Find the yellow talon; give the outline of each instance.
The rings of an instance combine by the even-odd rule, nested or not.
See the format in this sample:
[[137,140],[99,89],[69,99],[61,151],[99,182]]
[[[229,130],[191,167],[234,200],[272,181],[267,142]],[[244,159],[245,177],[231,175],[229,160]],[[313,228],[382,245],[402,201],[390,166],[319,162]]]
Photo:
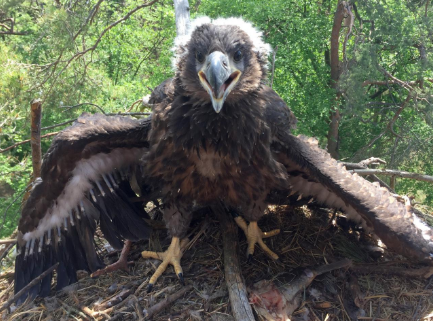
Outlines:
[[183,255],[185,248],[189,241],[187,238],[181,240],[177,237],[173,237],[170,245],[168,249],[164,252],[142,251],[142,258],[151,258],[161,260],[162,262],[158,267],[150,279],[149,282],[148,293],[152,288],[153,284],[156,282],[160,275],[165,271],[169,264],[173,265],[175,272],[178,276],[182,283],[184,283],[183,276],[183,271],[180,262],[181,258]]
[[248,245],[247,252],[247,257],[253,255],[256,242],[261,247],[263,251],[273,259],[278,261],[278,255],[269,249],[263,241],[262,239],[277,235],[281,230],[277,229],[267,232],[262,232],[258,226],[256,221],[251,221],[248,226],[246,222],[242,217],[239,216],[235,218],[235,221],[239,227],[243,230],[247,238]]

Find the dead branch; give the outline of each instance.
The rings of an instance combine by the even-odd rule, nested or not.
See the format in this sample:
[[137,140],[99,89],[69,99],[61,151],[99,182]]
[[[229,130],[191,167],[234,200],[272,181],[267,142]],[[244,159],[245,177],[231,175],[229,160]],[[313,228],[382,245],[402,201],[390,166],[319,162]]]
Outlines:
[[[386,81],[368,80],[367,80],[362,83],[363,88],[369,85],[378,85],[385,86],[395,84],[401,85],[401,83],[397,81],[392,80]],[[413,86],[418,84],[420,82],[418,81],[407,81],[406,84]]]
[[32,154],[33,176],[33,180],[41,176],[42,153],[41,148],[41,126],[42,108],[41,99],[36,99],[31,102],[31,137],[30,141],[31,141]]
[[[22,141],[14,144],[4,149],[0,149],[0,153],[2,153],[12,149],[18,146],[31,142],[31,139],[27,139],[27,140]],[[57,135],[60,132],[52,132],[54,133],[49,133],[41,136],[41,138],[45,138]]]
[[117,305],[126,299],[129,295],[133,293],[133,289],[125,289],[110,299],[99,304],[94,310],[97,311],[102,311],[113,307]]
[[[379,158],[371,157],[370,158],[362,161],[358,163],[342,162],[340,163],[343,164],[348,170],[355,169],[367,169],[367,166],[375,164],[386,164],[386,161],[383,160]],[[394,189],[393,189],[386,183],[375,175],[368,175],[367,178],[375,182],[377,182],[382,186],[388,189],[390,192],[395,193]]]
[[249,301],[245,284],[242,276],[238,254],[239,252],[238,227],[228,215],[222,204],[217,205],[219,206],[212,206],[212,211],[216,214],[219,219],[223,238],[224,266],[225,277],[229,295],[233,315],[236,321],[244,321],[255,320]]
[[7,244],[12,244],[14,245],[16,243],[17,239],[4,239],[0,240],[0,245]]
[[39,282],[47,275],[52,272],[52,271],[58,267],[59,263],[56,263],[56,264],[49,268],[36,278],[34,279],[27,285],[17,293],[11,298],[0,308],[0,312],[6,309],[11,305],[26,292],[31,288],[37,284]]
[[369,175],[377,175],[394,176],[398,177],[411,179],[433,183],[433,176],[432,176],[416,173],[401,171],[386,169],[353,169],[348,171],[355,173],[362,176]]
[[[42,131],[55,128],[58,127],[72,123],[77,120],[75,119],[71,119],[73,120],[70,120],[60,123],[45,127],[41,128],[41,132]],[[42,135],[41,137],[43,137]]]
[[148,309],[144,311],[144,318],[149,319],[161,312],[164,309],[183,296],[192,289],[193,289],[193,285],[189,285],[184,287],[177,292],[168,296],[167,297]]
[[0,256],[0,262],[7,256],[10,251],[15,245],[15,243],[11,243],[0,252],[1,253]]
[[69,106],[60,106],[60,108],[66,108],[66,111],[68,111],[74,108],[79,107],[84,105],[88,105],[96,107],[105,115],[106,115],[106,113],[103,109],[103,108],[98,105],[94,104],[95,103],[83,102],[85,103],[80,103],[75,105]]

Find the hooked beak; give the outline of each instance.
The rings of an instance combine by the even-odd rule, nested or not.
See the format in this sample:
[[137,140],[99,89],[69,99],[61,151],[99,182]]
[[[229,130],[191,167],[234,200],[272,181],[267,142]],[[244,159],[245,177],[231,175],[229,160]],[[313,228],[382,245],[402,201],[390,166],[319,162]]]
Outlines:
[[231,69],[228,57],[223,53],[219,51],[215,51],[208,56],[202,68],[198,73],[199,78],[202,85],[206,90],[210,96],[214,110],[218,113],[221,111],[225,100],[240,78],[241,72],[235,68]]

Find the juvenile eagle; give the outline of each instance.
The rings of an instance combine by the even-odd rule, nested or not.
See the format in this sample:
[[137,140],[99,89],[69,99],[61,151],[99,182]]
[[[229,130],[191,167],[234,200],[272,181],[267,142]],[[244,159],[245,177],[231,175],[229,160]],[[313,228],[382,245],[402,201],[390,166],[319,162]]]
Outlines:
[[[175,77],[163,102],[156,106],[150,118],[138,121],[120,117],[109,118],[101,115],[81,117],[78,122],[58,135],[44,158],[41,181],[37,184],[23,209],[19,227],[19,254],[16,261],[16,292],[55,262],[60,262],[57,279],[59,288],[76,281],[76,269],[94,271],[102,266],[94,247],[93,238],[97,221],[109,243],[119,249],[124,239],[132,240],[148,238],[149,228],[141,218],[147,214],[129,202],[129,198],[135,195],[127,181],[134,165],[158,197],[163,199],[163,216],[173,241],[165,253],[143,252],[143,256],[163,259],[162,263],[149,282],[151,287],[169,263],[182,280],[181,260],[185,235],[195,208],[221,202],[240,216],[235,219],[248,238],[248,255],[252,255],[256,242],[273,260],[279,257],[263,243],[263,238],[277,234],[279,230],[263,233],[257,224],[267,205],[266,199],[271,190],[278,189],[294,195],[312,196],[329,207],[339,208],[380,237],[388,247],[404,255],[421,260],[429,260],[433,251],[433,231],[413,214],[410,206],[398,202],[388,191],[346,171],[311,139],[290,135],[290,129],[296,124],[296,119],[281,98],[266,84],[267,62],[270,48],[262,39],[262,33],[241,19],[219,19],[199,18],[193,22],[187,35],[175,39]],[[45,295],[49,292],[51,275],[31,290],[30,295]]]

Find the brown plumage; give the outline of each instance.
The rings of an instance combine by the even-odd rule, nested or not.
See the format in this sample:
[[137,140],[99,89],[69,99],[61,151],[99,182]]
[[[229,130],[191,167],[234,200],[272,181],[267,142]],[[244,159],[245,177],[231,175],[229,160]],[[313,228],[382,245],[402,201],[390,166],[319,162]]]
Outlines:
[[[147,214],[128,200],[134,193],[129,185],[131,172],[142,173],[141,181],[151,185],[152,195],[163,199],[164,220],[173,239],[169,249],[165,253],[143,252],[143,256],[162,259],[163,263],[148,283],[153,284],[168,264],[172,264],[182,280],[181,258],[192,211],[198,207],[222,201],[231,209],[245,217],[249,225],[239,217],[235,219],[249,239],[248,253],[252,254],[256,242],[274,259],[278,256],[268,249],[261,239],[279,232],[262,233],[256,222],[265,213],[267,194],[276,189],[295,195],[312,196],[326,205],[344,210],[349,216],[376,234],[391,248],[405,255],[418,259],[430,259],[433,248],[433,231],[413,214],[410,205],[401,204],[387,191],[348,172],[310,139],[289,134],[297,121],[282,99],[270,88],[265,85],[269,47],[261,40],[261,33],[240,19],[210,19],[202,18],[193,22],[189,35],[176,39],[175,78],[163,85],[155,99],[162,102],[155,107],[151,118],[138,121],[120,117],[110,118],[100,115],[80,117],[78,123],[59,134],[44,159],[41,182],[36,186],[23,209],[19,229],[19,253],[16,263],[16,292],[57,260],[61,262],[58,274],[58,288],[74,282],[76,269],[94,270],[101,267],[92,239],[97,223],[110,243],[120,248],[124,239],[134,240],[147,238],[150,230],[140,218]],[[30,295],[47,295],[51,279],[50,275],[39,285],[30,291]]]

